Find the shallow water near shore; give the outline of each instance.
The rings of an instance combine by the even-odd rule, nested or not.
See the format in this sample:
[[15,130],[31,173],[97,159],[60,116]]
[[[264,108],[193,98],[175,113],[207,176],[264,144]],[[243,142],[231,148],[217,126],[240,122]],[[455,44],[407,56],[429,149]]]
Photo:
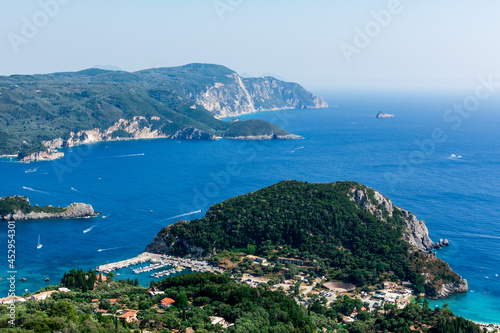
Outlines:
[[[353,180],[374,188],[390,198],[395,204],[409,210],[426,221],[432,240],[449,239],[450,246],[438,251],[438,255],[469,282],[469,292],[431,303],[432,307],[448,302],[452,311],[471,320],[500,323],[500,278],[494,275],[500,274],[500,146],[498,100],[487,101],[456,128],[442,119],[446,109],[463,100],[463,96],[395,96],[379,95],[359,96],[325,96],[330,104],[339,106],[321,110],[293,110],[266,112],[238,117],[242,120],[256,118],[271,121],[292,133],[304,136],[304,140],[247,142],[224,140],[209,142],[163,140],[148,140],[97,144],[64,150],[66,157],[61,160],[25,165],[0,158],[0,195],[27,195],[33,204],[65,206],[73,202],[88,203],[103,214],[91,219],[70,220],[16,221],[17,293],[22,294],[25,289],[33,292],[46,285],[45,278],[50,278],[52,283],[58,283],[64,272],[72,268],[90,269],[103,264],[133,257],[142,252],[162,228],[178,220],[202,217],[211,204],[287,179],[293,179],[315,182],[333,182],[339,180]],[[0,290],[3,296],[7,293],[7,223],[0,223],[0,248],[6,255],[0,265]],[[138,277],[142,285],[151,282],[150,274],[131,274],[127,272],[117,278]],[[380,111],[397,114],[394,119],[376,119],[375,115]],[[447,138],[438,142],[431,135],[438,128]],[[43,248],[36,249],[39,234]],[[25,276],[26,282],[18,281]],[[36,168],[35,172],[24,172]]]

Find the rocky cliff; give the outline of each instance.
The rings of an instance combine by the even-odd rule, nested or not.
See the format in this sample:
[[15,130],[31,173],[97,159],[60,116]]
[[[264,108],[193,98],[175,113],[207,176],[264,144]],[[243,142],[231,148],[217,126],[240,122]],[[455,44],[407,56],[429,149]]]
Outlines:
[[[412,213],[406,210],[396,206],[386,197],[376,190],[362,186],[351,188],[351,199],[380,219],[387,220],[387,218],[397,216],[403,219],[405,226],[403,234],[405,239],[408,243],[424,253],[425,265],[432,266],[445,266],[447,270],[451,270],[448,265],[440,259],[435,257],[431,250],[449,245],[448,240],[443,241],[442,239],[436,243],[431,240],[429,233],[424,221],[419,219]],[[425,273],[425,291],[428,296],[432,298],[444,298],[456,293],[467,292],[468,288],[467,280],[459,276],[459,282],[454,282],[448,283],[441,281],[441,277],[436,277],[429,273]],[[423,270],[428,270],[425,266]]]
[[227,117],[256,112],[261,111],[268,111],[282,109],[298,109],[325,108],[329,105],[320,97],[312,94],[296,83],[290,83],[281,81],[271,77],[257,78],[241,78],[236,72],[227,75],[228,80],[226,79],[224,83],[215,80],[205,87],[204,91],[194,94],[195,101],[217,116],[222,117]]
[[64,153],[55,151],[48,150],[46,151],[42,151],[33,153],[20,159],[19,162],[24,163],[36,162],[45,161],[50,161],[62,158],[64,157]]
[[384,219],[387,217],[393,217],[396,209],[406,223],[406,228],[404,233],[404,237],[406,241],[420,250],[426,252],[438,247],[440,246],[430,239],[428,230],[424,221],[420,220],[412,213],[406,210],[396,206],[386,197],[376,190],[364,187],[365,188],[354,188],[351,190],[352,194],[352,199],[361,206],[379,218]]

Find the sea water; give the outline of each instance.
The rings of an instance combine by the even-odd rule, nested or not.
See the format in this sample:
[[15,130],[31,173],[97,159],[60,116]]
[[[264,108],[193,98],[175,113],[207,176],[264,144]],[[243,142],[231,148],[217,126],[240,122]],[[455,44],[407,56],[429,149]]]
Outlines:
[[[431,302],[432,307],[448,302],[455,313],[476,321],[500,323],[500,260],[500,118],[499,101],[495,97],[483,102],[473,114],[451,121],[447,110],[464,99],[467,94],[422,94],[418,95],[390,94],[337,94],[328,97],[329,109],[264,112],[239,117],[240,121],[255,118],[271,121],[291,132],[303,136],[304,140],[249,141],[210,141],[148,140],[106,143],[64,149],[65,159],[27,165],[0,159],[0,195],[27,195],[33,204],[64,206],[76,201],[90,204],[103,214],[91,219],[16,221],[16,293],[33,292],[46,285],[59,283],[64,272],[74,268],[92,269],[99,265],[133,257],[142,252],[162,228],[180,219],[187,220],[202,217],[211,204],[264,187],[285,179],[294,179],[315,182],[333,182],[339,180],[353,180],[379,190],[397,205],[409,210],[426,221],[432,240],[448,239],[451,245],[438,251],[438,256],[450,264],[453,270],[468,280],[470,292]],[[0,262],[0,289],[2,296],[8,292],[7,223],[0,223],[0,252],[5,254]],[[134,275],[129,268],[120,271],[118,278],[139,278],[142,286],[154,279],[148,274]],[[379,111],[396,114],[394,119],[375,119]],[[36,249],[39,235],[42,248]]]

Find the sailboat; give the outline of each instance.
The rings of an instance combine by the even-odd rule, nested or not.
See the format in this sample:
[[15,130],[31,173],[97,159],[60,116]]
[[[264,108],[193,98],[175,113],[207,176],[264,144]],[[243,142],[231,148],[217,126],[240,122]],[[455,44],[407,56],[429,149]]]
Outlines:
[[40,234],[38,237],[37,249],[43,248],[41,247],[43,246],[40,242]]

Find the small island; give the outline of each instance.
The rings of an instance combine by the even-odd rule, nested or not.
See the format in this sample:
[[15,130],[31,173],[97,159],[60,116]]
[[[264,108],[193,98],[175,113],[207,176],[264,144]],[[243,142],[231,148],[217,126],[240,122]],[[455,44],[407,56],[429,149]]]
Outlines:
[[51,219],[66,219],[79,218],[94,217],[97,215],[91,205],[82,203],[73,203],[66,207],[54,207],[49,205],[41,207],[37,205],[32,206],[28,198],[23,196],[8,196],[0,198],[0,220],[28,220]]
[[382,119],[387,118],[394,118],[394,114],[387,114],[381,111],[376,115],[376,118]]

